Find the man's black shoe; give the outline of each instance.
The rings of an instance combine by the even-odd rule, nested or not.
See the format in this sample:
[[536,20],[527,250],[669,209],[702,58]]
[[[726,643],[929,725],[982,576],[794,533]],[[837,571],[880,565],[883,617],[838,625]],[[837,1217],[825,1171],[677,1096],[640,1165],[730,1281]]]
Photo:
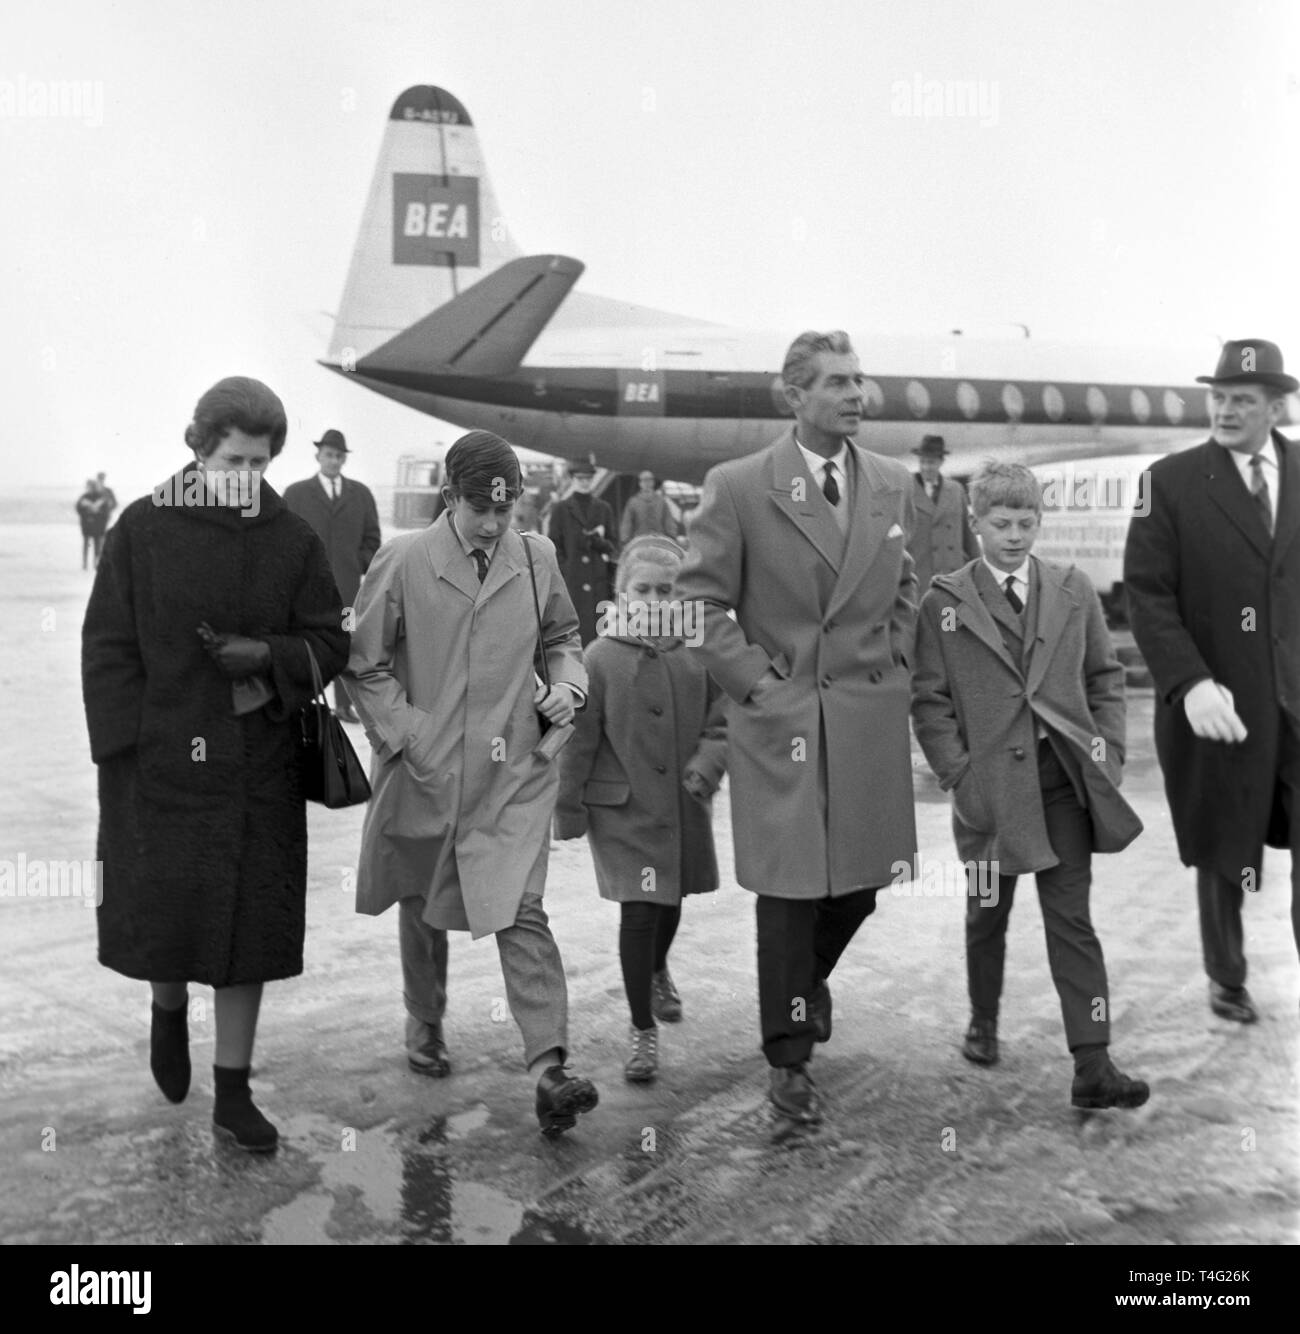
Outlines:
[[1150,1089],[1146,1082],[1123,1075],[1107,1060],[1100,1073],[1085,1081],[1079,1076],[1075,1076],[1072,1087],[1072,1105],[1077,1108],[1090,1109],[1122,1108],[1130,1109],[1142,1106],[1149,1099]]
[[962,1054],[968,1060],[980,1065],[992,1065],[998,1063],[999,1055],[996,1021],[982,1018],[972,1017],[962,1045]]
[[821,1120],[822,1114],[820,1098],[807,1071],[805,1064],[801,1062],[793,1066],[772,1068],[769,1098],[779,1114],[790,1120],[803,1124],[816,1124]]
[[1230,988],[1211,981],[1210,986],[1210,1005],[1214,1014],[1222,1018],[1244,1024],[1255,1023],[1258,1018],[1258,1013],[1245,986]]
[[545,1070],[537,1086],[536,1111],[542,1135],[552,1139],[575,1126],[577,1114],[592,1111],[598,1105],[598,1091],[589,1080],[567,1075],[562,1065],[554,1065]]

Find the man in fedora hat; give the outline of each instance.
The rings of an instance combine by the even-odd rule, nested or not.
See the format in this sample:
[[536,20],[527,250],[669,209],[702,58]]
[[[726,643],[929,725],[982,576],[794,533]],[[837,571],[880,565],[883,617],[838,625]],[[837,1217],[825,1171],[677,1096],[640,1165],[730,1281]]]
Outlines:
[[[370,490],[364,484],[341,476],[349,451],[343,432],[330,427],[315,444],[319,471],[315,476],[288,485],[282,496],[287,507],[309,523],[325,545],[344,608],[345,628],[350,628],[351,612],[363,576],[382,541],[376,503]],[[359,722],[340,677],[334,680],[336,712],[346,722]]]
[[558,562],[579,619],[580,633],[583,646],[595,639],[600,603],[612,600],[612,567],[617,551],[614,514],[609,504],[591,494],[595,469],[587,459],[575,459],[566,466],[572,487],[567,495],[552,506],[547,534],[555,545]]
[[1158,461],[1150,470],[1149,512],[1131,520],[1124,559],[1130,624],[1156,684],[1155,736],[1181,859],[1195,868],[1204,965],[1210,980],[1210,1007],[1217,1016],[1240,1023],[1253,1023],[1258,1015],[1247,989],[1241,913],[1244,892],[1259,888],[1264,845],[1291,848],[1292,925],[1300,949],[1300,526],[1300,447],[1277,430],[1286,415],[1286,398],[1300,383],[1285,371],[1279,347],[1262,339],[1226,342],[1214,374],[1196,378],[1206,385],[1212,437],[1202,445]]
[[934,575],[954,572],[981,554],[969,519],[966,493],[960,482],[942,478],[941,467],[947,453],[943,436],[927,434],[913,451],[918,457],[915,499],[916,520],[909,551],[916,565],[918,596],[924,596]]

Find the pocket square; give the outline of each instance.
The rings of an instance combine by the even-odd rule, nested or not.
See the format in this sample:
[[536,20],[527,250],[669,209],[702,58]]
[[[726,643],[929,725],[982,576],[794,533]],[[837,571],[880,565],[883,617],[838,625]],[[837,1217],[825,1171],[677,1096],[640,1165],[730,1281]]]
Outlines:
[[900,537],[904,534],[901,526],[895,522],[887,534],[887,540],[896,537]]

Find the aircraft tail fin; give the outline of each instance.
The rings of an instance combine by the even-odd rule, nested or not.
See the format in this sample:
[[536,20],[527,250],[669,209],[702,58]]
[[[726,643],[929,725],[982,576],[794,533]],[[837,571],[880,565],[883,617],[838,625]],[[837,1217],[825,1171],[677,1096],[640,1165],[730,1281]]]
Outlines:
[[556,254],[512,259],[357,362],[357,372],[393,373],[439,371],[471,375],[504,376],[513,372],[585,268],[578,260]]
[[409,87],[396,99],[390,111],[329,350],[329,362],[349,366],[522,253],[505,226],[484,163],[476,130],[465,107],[452,94],[431,85]]

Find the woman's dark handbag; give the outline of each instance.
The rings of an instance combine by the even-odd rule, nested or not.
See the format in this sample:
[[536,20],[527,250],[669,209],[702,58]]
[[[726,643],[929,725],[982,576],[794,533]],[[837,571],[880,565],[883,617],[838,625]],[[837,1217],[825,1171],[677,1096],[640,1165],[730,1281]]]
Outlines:
[[301,784],[304,798],[333,809],[366,803],[371,794],[371,786],[341,724],[328,704],[320,671],[310,644],[304,640],[311,666],[314,690],[313,698],[298,714]]

